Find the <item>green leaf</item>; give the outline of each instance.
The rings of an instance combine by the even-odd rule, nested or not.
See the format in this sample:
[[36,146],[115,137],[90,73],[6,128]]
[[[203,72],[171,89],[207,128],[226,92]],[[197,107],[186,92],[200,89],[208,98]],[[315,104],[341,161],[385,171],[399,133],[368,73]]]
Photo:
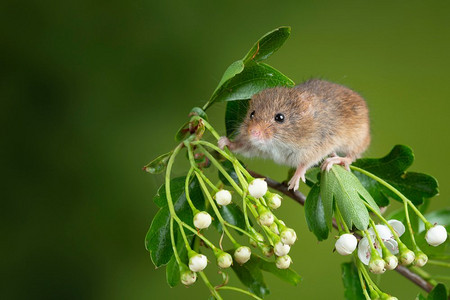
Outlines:
[[244,59],[245,63],[251,60],[258,62],[266,59],[279,49],[284,43],[290,35],[291,28],[286,26],[282,26],[265,34],[265,35],[258,40],[247,54]]
[[309,230],[314,233],[319,241],[327,239],[329,231],[326,223],[325,218],[324,210],[322,202],[320,195],[320,189],[319,184],[315,184],[311,189],[307,196],[305,203],[305,215]]
[[227,81],[234,77],[236,75],[240,73],[244,70],[244,62],[242,59],[232,63],[226,70],[223,75],[216,89],[213,94],[214,95],[219,88]]
[[[170,213],[167,204],[167,199],[164,184],[158,191],[157,195],[154,199],[155,203],[161,208],[156,215],[153,220],[145,239],[145,244],[146,248],[150,253],[151,258],[156,267],[167,264],[173,255],[173,252],[170,235]],[[185,177],[180,177],[171,180],[171,194],[174,207],[176,213],[181,220],[189,225],[193,226],[193,218],[192,211],[186,200],[184,189]],[[201,211],[204,207],[204,198],[199,183],[195,177],[189,185],[189,193],[194,204]],[[178,225],[174,223],[174,237],[177,238]]]
[[255,94],[265,89],[278,86],[286,86],[290,87],[294,86],[294,82],[282,73],[270,66],[262,63],[256,64],[257,63],[252,63],[245,67],[243,71],[224,83],[213,96],[211,102],[219,102],[250,99]]
[[233,138],[237,133],[240,125],[246,116],[249,104],[249,100],[240,100],[236,101],[231,101],[227,102],[225,118],[226,133],[229,138]]
[[445,285],[442,284],[442,283],[438,283],[428,295],[428,300],[446,300],[447,298],[447,291]]
[[[313,167],[315,168],[311,168],[306,172],[305,176],[306,180],[306,184],[310,187],[312,187],[316,184],[319,183],[320,171],[321,171],[319,167]],[[293,172],[289,174],[289,178],[291,178],[293,174],[294,174],[296,169],[292,167],[291,172]]]
[[162,173],[165,169],[167,165],[167,163],[169,159],[172,154],[172,150],[171,152],[166,153],[158,157],[146,165],[143,169],[145,171],[152,174],[157,174]]
[[345,291],[344,293],[345,299],[350,300],[365,300],[358,274],[357,269],[352,261],[350,262],[341,264],[342,277]]
[[[433,177],[425,174],[405,171],[413,164],[414,156],[411,148],[403,145],[396,145],[386,156],[378,159],[373,158],[359,159],[352,164],[363,169],[381,178],[393,186],[409,199],[416,205],[422,204],[425,198],[431,198],[439,193],[437,180]],[[384,199],[388,196],[400,201],[400,198],[385,187],[369,177],[361,182],[368,188],[369,192],[372,192],[372,196],[377,199],[377,203],[384,203],[388,200]],[[365,175],[355,172],[359,179],[366,176]],[[378,194],[373,193],[377,190],[382,191]]]
[[302,279],[300,275],[297,274],[294,270],[290,268],[286,269],[281,269],[277,268],[275,263],[264,259],[255,255],[255,260],[259,260],[259,266],[261,270],[271,273],[282,280],[292,285],[297,286],[299,282],[300,283]]
[[[250,50],[243,59],[235,61],[227,68],[213,94],[205,107],[209,107],[213,103],[219,101],[229,101],[229,99],[236,100],[250,99],[252,95],[259,91],[257,85],[261,86],[261,81],[265,82],[266,88],[281,85],[293,86],[293,82],[278,71],[268,66],[257,63],[266,59],[270,56],[282,46],[290,34],[290,27],[283,26],[269,32],[259,39]],[[261,76],[265,74],[268,77],[274,76],[274,80],[270,80]],[[248,97],[241,98],[245,90]],[[255,76],[262,77],[255,81]],[[253,84],[255,89],[250,89]],[[241,80],[243,85],[239,86]],[[243,74],[245,76],[236,76]],[[243,81],[250,81],[246,83]]]
[[335,200],[345,222],[349,228],[352,228],[354,223],[357,229],[366,230],[369,223],[369,215],[364,203],[364,200],[374,209],[379,212],[379,209],[372,197],[364,188],[356,177],[350,172],[341,167],[334,165],[329,172],[323,172],[321,177],[320,192],[324,208],[325,220],[330,231],[332,227],[333,204]]
[[[244,286],[246,286],[249,290],[251,292],[262,298],[270,293],[268,288],[264,281],[263,275],[260,268],[258,263],[257,256],[253,255],[249,261],[242,265],[235,263],[232,266],[233,271],[235,272],[237,276]],[[228,251],[232,254],[233,254],[233,251]]]

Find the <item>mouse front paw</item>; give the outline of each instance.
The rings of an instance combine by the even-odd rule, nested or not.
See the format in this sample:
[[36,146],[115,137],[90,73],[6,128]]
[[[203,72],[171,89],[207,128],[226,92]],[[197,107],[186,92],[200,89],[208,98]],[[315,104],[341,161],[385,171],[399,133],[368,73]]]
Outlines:
[[229,147],[231,145],[231,141],[225,136],[222,136],[218,141],[218,147],[223,150],[224,147],[227,146]]

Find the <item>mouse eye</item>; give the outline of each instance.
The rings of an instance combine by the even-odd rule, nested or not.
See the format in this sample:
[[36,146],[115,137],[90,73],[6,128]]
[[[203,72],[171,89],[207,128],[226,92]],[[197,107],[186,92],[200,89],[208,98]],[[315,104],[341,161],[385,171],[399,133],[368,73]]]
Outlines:
[[250,115],[250,119],[253,119],[255,114],[255,111],[252,111]]
[[275,115],[275,118],[274,118],[277,123],[283,123],[285,120],[285,116],[283,114],[279,113]]

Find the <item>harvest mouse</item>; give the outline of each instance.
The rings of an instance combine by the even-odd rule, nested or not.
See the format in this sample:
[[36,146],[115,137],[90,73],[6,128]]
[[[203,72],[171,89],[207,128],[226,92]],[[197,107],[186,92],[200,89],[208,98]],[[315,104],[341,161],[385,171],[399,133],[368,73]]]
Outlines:
[[313,79],[291,88],[285,87],[278,87],[267,89],[253,96],[250,101],[247,114],[239,128],[239,132],[234,140],[230,141],[227,137],[221,137],[218,143],[220,148],[228,146],[230,150],[248,157],[256,157],[269,158],[280,164],[296,167],[295,173],[289,182],[289,189],[297,190],[299,186],[299,180],[305,181],[305,174],[308,169],[323,160],[322,169],[329,171],[334,164],[344,165],[348,170],[350,164],[364,152],[370,143],[370,135],[368,109],[364,100],[359,94],[344,86],[323,80]]

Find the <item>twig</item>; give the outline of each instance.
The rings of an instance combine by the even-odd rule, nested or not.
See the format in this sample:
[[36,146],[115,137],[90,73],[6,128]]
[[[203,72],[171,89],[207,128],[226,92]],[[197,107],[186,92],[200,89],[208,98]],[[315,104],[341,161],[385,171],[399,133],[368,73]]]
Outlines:
[[[288,189],[287,185],[274,180],[266,176],[262,175],[250,170],[247,171],[255,178],[265,178],[268,185],[272,188],[288,196],[301,205],[304,206],[306,199],[305,195],[298,191],[293,191]],[[406,278],[414,283],[421,288],[427,292],[429,292],[433,289],[433,285],[432,285],[427,281],[404,266],[398,265],[395,270]],[[338,229],[337,223],[333,219],[333,228]]]

